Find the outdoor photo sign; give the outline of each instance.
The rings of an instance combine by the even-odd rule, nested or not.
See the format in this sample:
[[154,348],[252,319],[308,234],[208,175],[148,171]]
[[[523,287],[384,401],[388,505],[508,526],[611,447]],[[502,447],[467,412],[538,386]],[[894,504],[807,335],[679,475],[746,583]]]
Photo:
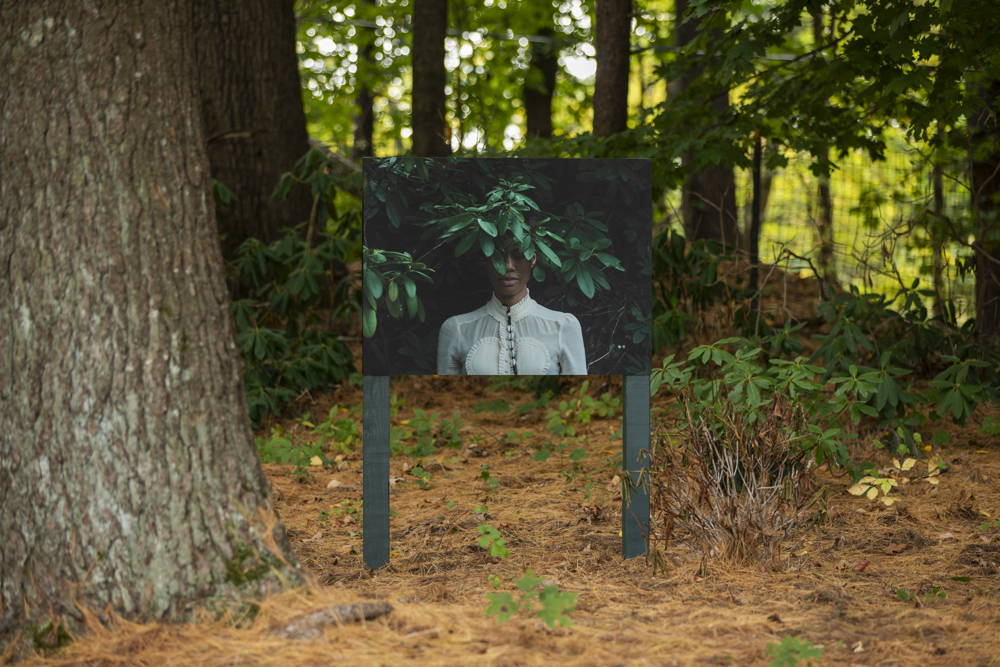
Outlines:
[[[369,375],[458,374],[496,375],[513,373],[522,352],[517,375],[649,374],[651,369],[651,163],[647,160],[558,159],[386,158],[364,160],[364,370]],[[527,292],[510,310],[515,358],[511,365],[506,306],[495,297]]]
[[635,488],[623,494],[623,556],[645,554],[649,509],[648,486],[640,481],[649,464],[649,375],[651,371],[652,237],[651,161],[642,159],[368,158],[364,160],[363,288],[364,448],[364,559],[373,568],[388,564],[389,375],[624,375],[623,464]]

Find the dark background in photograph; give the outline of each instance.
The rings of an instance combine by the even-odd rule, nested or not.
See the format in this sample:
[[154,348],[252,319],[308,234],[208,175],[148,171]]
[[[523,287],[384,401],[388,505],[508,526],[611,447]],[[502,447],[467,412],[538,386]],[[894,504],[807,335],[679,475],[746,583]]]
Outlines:
[[500,238],[511,238],[518,227],[539,258],[529,288],[531,297],[546,308],[575,314],[582,326],[589,374],[649,374],[651,367],[651,163],[647,160],[571,159],[387,158],[364,160],[365,331],[364,370],[367,375],[435,374],[438,332],[446,318],[478,309],[490,299],[492,292],[485,265],[500,252]]

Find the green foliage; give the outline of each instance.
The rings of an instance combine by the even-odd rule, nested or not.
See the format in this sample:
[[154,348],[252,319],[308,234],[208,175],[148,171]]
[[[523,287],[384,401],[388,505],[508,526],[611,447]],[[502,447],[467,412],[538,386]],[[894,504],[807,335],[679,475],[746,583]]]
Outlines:
[[330,408],[328,419],[315,426],[307,420],[302,421],[303,425],[313,429],[313,434],[319,437],[331,448],[345,453],[351,450],[354,444],[360,441],[362,431],[359,414],[361,410],[360,406],[349,408],[335,405]]
[[795,667],[805,660],[807,665],[812,665],[812,659],[818,659],[822,657],[823,649],[815,646],[807,639],[803,639],[798,636],[794,637],[786,636],[778,643],[770,643],[767,647],[768,652],[774,659],[769,663],[770,667]]
[[507,401],[500,399],[495,399],[488,401],[483,401],[477,402],[474,406],[473,413],[478,414],[484,412],[495,415],[500,414],[506,414],[510,412],[511,406]]
[[[577,593],[563,593],[554,585],[545,586],[540,592],[536,589],[544,582],[528,568],[522,578],[514,581],[521,595],[517,600],[508,592],[486,594],[490,602],[485,614],[496,616],[499,624],[507,621],[511,616],[520,612],[536,612],[537,617],[543,620],[549,628],[555,629],[557,624],[567,628],[573,624],[567,614],[573,611]],[[536,611],[532,603],[537,600],[541,607]]]
[[294,441],[283,436],[281,430],[276,428],[272,432],[271,437],[267,438],[257,437],[255,441],[261,463],[274,463],[295,466],[295,470],[288,473],[289,476],[294,476],[299,482],[313,477],[309,470],[314,458],[318,457],[322,465],[328,464],[330,460],[326,457],[325,442],[321,439],[311,442],[296,438]]
[[[947,599],[947,595],[945,591],[938,587],[933,587],[930,593],[925,594],[922,599],[924,604],[937,600],[943,601]],[[903,589],[896,589],[896,595],[904,602],[914,601],[918,600],[919,592],[909,592]]]
[[568,399],[559,402],[557,409],[551,410],[545,415],[548,420],[546,427],[557,438],[574,437],[576,433],[575,424],[588,424],[592,418],[609,419],[614,418],[621,408],[621,399],[617,397],[612,398],[610,392],[606,392],[599,398],[594,398],[586,394],[589,384],[589,380],[585,380],[575,394],[571,393]]
[[[414,409],[414,415],[411,419],[400,422],[400,427],[390,427],[390,446],[393,456],[401,454],[418,458],[428,457],[437,452],[439,445],[454,448],[460,447],[462,442],[460,431],[463,425],[459,412],[454,411],[451,419],[439,419],[440,413],[435,412],[429,415],[423,409]],[[401,405],[406,399],[399,399]],[[390,402],[391,407],[393,402],[391,397]],[[412,444],[408,444],[412,438]]]
[[[417,292],[417,280],[433,282],[429,274],[432,270],[422,263],[414,260],[408,252],[396,252],[365,247],[363,251],[364,259],[363,284],[364,301],[363,306],[363,335],[367,338],[374,336],[378,322],[377,314],[380,302],[391,317],[400,318],[404,313],[411,318],[418,318],[422,323],[426,317],[425,308]],[[419,360],[421,370],[432,371],[424,355],[419,355],[416,349],[408,349],[409,355]],[[408,341],[413,348],[422,349],[426,346],[418,338]]]
[[244,366],[244,378],[251,420],[256,428],[267,413],[278,415],[302,392],[322,389],[347,379],[355,370],[351,353],[330,328],[332,321],[346,319],[359,308],[349,294],[350,276],[344,276],[335,283],[333,279],[334,267],[357,257],[360,249],[360,219],[356,210],[337,215],[334,204],[341,185],[326,174],[330,161],[320,151],[310,150],[297,164],[294,171],[284,175],[275,195],[286,198],[297,182],[311,188],[314,197],[313,218],[286,232],[285,237],[267,245],[256,239],[247,239],[238,250],[235,280],[249,296],[232,301],[231,307]]
[[505,545],[505,541],[498,530],[492,526],[483,524],[476,528],[481,535],[478,541],[480,548],[487,550],[492,558],[500,558],[505,559],[509,557],[509,552]]
[[496,490],[500,485],[499,479],[490,472],[490,466],[487,464],[483,464],[480,469],[480,477],[485,483],[488,489],[492,492]]
[[429,490],[434,487],[430,483],[430,473],[421,466],[417,465],[409,469],[409,474],[417,478],[418,486],[423,490]]

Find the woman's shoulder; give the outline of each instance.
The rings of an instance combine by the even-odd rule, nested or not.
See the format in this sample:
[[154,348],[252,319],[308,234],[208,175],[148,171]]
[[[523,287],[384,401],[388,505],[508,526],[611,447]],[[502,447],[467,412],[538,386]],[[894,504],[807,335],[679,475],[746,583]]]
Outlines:
[[532,312],[532,316],[565,324],[574,325],[579,326],[579,322],[575,316],[571,313],[553,310],[545,307],[538,304]]
[[473,311],[452,316],[447,319],[442,326],[445,327],[456,327],[488,316],[487,307],[485,305]]

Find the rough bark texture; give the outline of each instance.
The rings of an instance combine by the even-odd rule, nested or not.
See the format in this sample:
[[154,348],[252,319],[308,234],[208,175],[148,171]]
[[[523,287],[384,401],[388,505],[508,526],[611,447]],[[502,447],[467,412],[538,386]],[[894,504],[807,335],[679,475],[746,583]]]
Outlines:
[[[526,136],[530,138],[551,139],[553,130],[552,121],[552,102],[558,70],[558,49],[554,44],[536,43],[532,45],[530,68],[524,87],[524,103],[526,118]],[[539,36],[552,37],[553,31],[547,27],[538,31]]]
[[448,11],[448,0],[415,0],[413,5],[412,46],[412,119],[413,155],[420,157],[445,157],[452,151],[446,141],[445,91],[446,73],[444,61]]
[[630,38],[632,14],[632,0],[597,0],[595,31],[596,70],[593,103],[594,109],[593,132],[599,136],[605,137],[622,132],[627,128],[627,114],[630,56]]
[[[740,247],[737,219],[734,172],[731,167],[719,165],[692,172],[689,176],[682,191],[682,210],[687,240],[709,239],[721,241],[730,246]],[[678,23],[676,34],[677,45],[682,47],[695,39],[701,29],[700,22],[696,19]],[[713,94],[709,102],[716,114],[721,117],[729,114],[728,90],[720,90]],[[692,68],[675,89],[683,90],[702,73],[702,67]],[[678,18],[684,16],[688,7],[688,0],[676,0],[676,10]],[[689,164],[694,156],[689,153],[683,157],[684,165]]]
[[[79,620],[78,603],[100,613],[108,606],[132,618],[163,618],[185,613],[191,604],[276,581],[269,564],[293,557],[280,523],[271,531],[260,523],[274,512],[254,447],[224,283],[200,113],[190,5],[188,1],[138,0],[133,2],[39,0],[4,4],[0,18],[0,236],[0,620],[0,632],[53,615]],[[297,582],[295,570],[282,573]]]
[[224,260],[232,261],[240,244],[252,237],[270,241],[279,237],[282,229],[304,222],[309,216],[312,201],[306,188],[295,188],[286,202],[271,198],[282,173],[289,172],[309,147],[295,44],[294,0],[249,0],[238,2],[223,0],[201,0],[193,3],[195,35],[202,117],[212,177],[234,192],[237,198],[227,210],[217,212]]
[[978,224],[976,236],[976,327],[990,341],[995,341],[1000,335],[1000,130],[997,125],[995,113],[1000,95],[1000,81],[993,80],[981,85],[979,95],[984,104],[969,121],[972,132],[973,159],[972,168],[973,215]]

